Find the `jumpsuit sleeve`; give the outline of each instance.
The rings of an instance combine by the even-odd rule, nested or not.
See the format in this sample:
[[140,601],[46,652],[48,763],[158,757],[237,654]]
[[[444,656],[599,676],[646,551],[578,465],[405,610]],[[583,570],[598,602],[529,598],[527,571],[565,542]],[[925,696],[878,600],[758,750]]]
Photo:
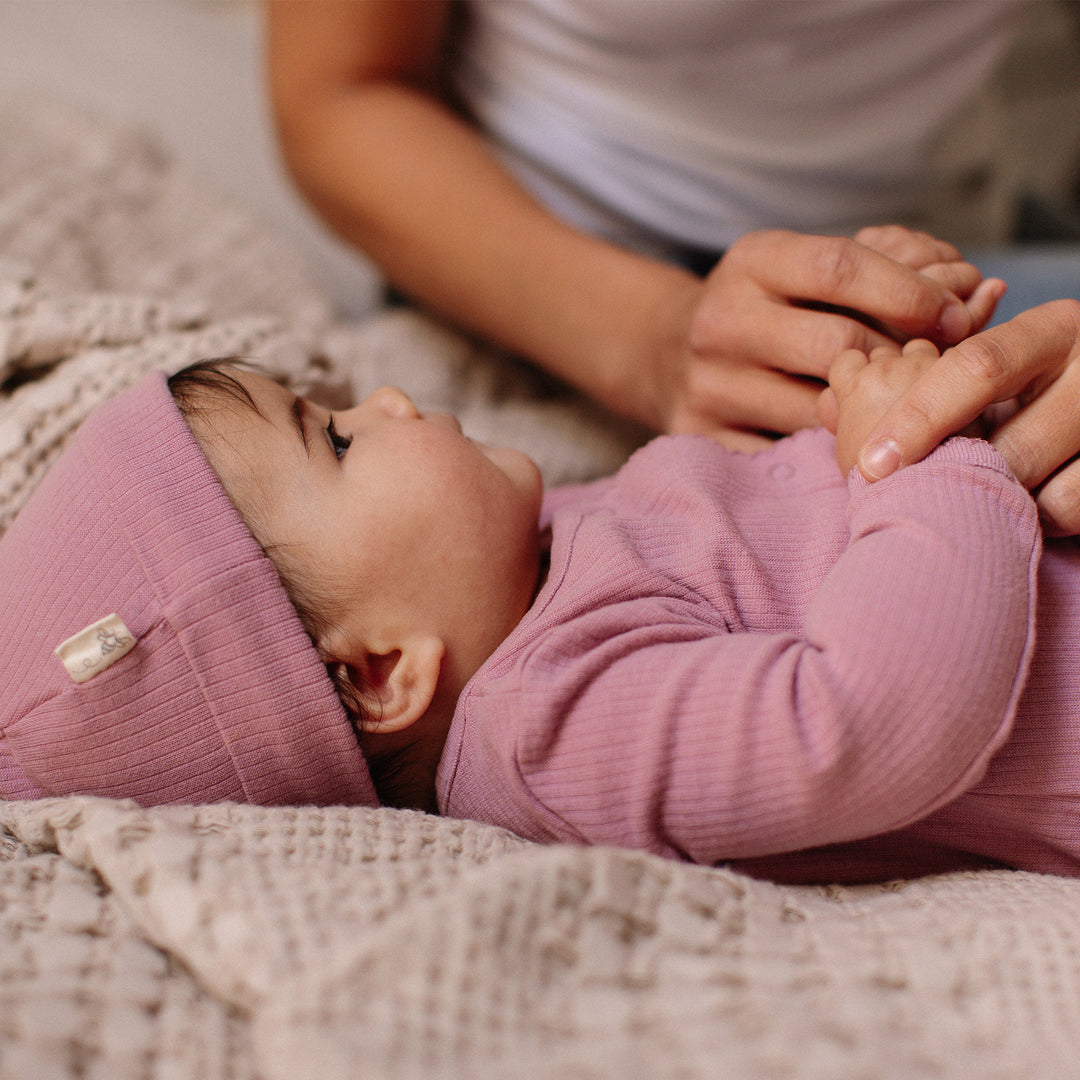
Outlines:
[[546,704],[553,722],[529,728],[517,738],[514,767],[534,801],[538,838],[635,847],[702,863],[775,854],[872,836],[908,825],[953,800],[976,783],[1010,731],[1033,647],[1040,532],[1033,502],[986,443],[955,438],[922,462],[870,486],[855,473],[849,479],[849,544],[812,598],[800,633],[726,633],[684,605],[639,599],[640,611],[619,613],[621,631],[602,623],[611,613],[593,612],[568,632],[594,644],[563,660],[556,702]]

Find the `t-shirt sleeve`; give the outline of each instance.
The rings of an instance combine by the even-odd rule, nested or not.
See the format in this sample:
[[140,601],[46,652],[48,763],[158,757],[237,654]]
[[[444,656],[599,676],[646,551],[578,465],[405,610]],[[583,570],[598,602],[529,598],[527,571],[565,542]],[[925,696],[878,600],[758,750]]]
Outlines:
[[688,603],[639,597],[623,609],[592,612],[529,660],[533,675],[516,688],[514,746],[502,749],[509,770],[503,792],[506,825],[537,838],[620,844],[708,863],[780,853],[856,839],[903,827],[958,797],[977,782],[1010,729],[1033,645],[1039,530],[1033,503],[987,444],[955,438],[921,463],[873,485],[852,474],[848,518],[851,541],[811,600],[801,633],[727,633]]

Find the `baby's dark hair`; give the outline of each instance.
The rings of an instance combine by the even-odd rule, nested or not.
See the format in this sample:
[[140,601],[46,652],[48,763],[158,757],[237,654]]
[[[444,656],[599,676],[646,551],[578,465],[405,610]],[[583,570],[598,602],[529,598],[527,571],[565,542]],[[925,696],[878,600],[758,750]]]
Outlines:
[[[361,721],[371,718],[371,710],[343,664],[333,662],[322,653],[320,642],[326,640],[333,627],[325,613],[332,608],[331,599],[316,585],[299,560],[293,558],[288,545],[275,542],[260,525],[257,512],[237,506],[238,513],[273,563],[283,586],[305,630],[322,659],[359,740],[361,736]],[[280,382],[274,374],[240,357],[222,357],[199,361],[177,372],[168,379],[168,386],[179,411],[199,439],[210,430],[207,419],[214,407],[224,400],[230,400],[263,416],[247,387],[233,373],[234,369],[248,370]],[[378,788],[379,782],[372,767],[373,780]]]

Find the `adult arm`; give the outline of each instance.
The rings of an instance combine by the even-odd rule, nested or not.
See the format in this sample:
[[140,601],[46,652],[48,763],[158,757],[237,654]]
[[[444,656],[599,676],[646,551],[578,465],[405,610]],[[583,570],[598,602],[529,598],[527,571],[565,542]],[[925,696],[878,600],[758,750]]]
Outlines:
[[443,0],[307,0],[270,0],[267,10],[267,42],[271,95],[285,160],[300,189],[334,229],[369,255],[395,285],[453,323],[532,360],[618,412],[661,430],[710,430],[736,445],[758,445],[758,430],[785,431],[815,424],[815,392],[804,377],[824,378],[832,358],[845,347],[869,349],[896,334],[954,342],[972,329],[972,315],[957,296],[969,296],[979,280],[970,266],[944,281],[854,240],[770,233],[741,240],[705,283],[672,265],[639,256],[572,229],[550,215],[506,172],[481,136],[444,100],[439,83],[448,36],[451,5]]
[[1005,324],[986,330],[945,351],[941,357],[882,418],[867,435],[859,459],[859,468],[870,481],[892,474],[897,468],[917,461],[952,432],[971,422],[991,405],[1016,399],[1019,409],[989,435],[1019,480],[1032,491],[1049,532],[1061,534],[1080,534],[1080,464],[1076,460],[1080,444],[1080,301],[1060,299],[1023,312]]

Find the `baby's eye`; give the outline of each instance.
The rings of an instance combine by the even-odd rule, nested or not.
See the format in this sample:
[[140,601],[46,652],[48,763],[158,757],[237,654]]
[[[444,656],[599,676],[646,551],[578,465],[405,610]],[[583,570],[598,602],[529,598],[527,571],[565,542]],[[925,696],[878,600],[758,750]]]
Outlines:
[[351,437],[343,437],[337,431],[334,422],[333,416],[331,413],[326,430],[327,436],[333,450],[338,460],[341,460],[350,446],[352,441]]

